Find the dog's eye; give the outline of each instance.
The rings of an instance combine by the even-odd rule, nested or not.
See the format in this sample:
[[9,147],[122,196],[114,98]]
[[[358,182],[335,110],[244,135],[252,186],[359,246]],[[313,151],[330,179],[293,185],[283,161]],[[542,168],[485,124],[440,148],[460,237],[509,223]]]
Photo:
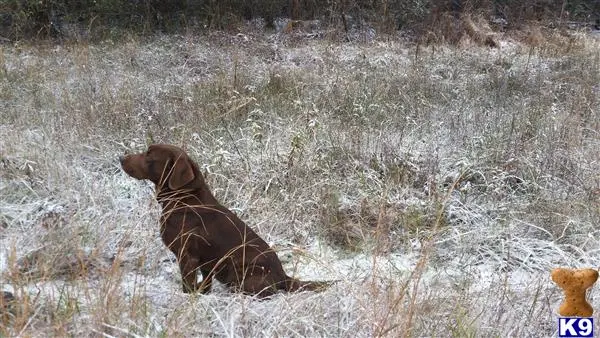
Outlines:
[[149,171],[153,171],[154,170],[156,165],[156,161],[152,159],[148,158],[146,158],[145,163],[146,161],[146,165]]
[[144,155],[146,156],[143,156],[145,162],[148,164],[155,162],[155,161],[150,155],[148,150]]

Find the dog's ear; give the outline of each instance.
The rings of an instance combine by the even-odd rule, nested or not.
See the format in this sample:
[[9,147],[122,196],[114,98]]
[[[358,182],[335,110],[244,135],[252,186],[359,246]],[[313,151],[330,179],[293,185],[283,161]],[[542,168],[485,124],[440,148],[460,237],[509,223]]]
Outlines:
[[175,163],[171,171],[170,176],[168,181],[168,185],[171,190],[175,190],[179,189],[194,180],[195,176],[194,170],[192,165],[187,157],[183,156],[179,156],[179,157],[175,159]]

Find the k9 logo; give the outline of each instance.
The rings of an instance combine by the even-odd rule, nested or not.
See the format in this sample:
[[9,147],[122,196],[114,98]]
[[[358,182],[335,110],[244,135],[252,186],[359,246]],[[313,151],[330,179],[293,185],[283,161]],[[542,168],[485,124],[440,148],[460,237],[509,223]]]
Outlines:
[[563,338],[593,337],[593,317],[585,318],[580,318],[565,317],[559,318],[558,327],[558,337]]

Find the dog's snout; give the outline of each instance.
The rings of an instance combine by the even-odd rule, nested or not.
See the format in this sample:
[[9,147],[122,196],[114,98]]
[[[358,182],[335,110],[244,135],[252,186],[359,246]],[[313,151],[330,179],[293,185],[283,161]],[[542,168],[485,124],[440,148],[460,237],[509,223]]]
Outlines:
[[119,156],[119,161],[122,165],[123,164],[126,158],[126,156]]

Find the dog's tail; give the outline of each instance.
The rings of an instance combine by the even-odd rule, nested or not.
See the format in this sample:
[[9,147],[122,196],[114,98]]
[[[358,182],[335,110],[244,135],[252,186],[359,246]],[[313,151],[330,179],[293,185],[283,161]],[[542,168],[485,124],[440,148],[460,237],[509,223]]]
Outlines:
[[320,292],[324,290],[333,284],[338,281],[303,281],[290,277],[286,282],[286,291],[290,292],[301,291],[311,291]]

